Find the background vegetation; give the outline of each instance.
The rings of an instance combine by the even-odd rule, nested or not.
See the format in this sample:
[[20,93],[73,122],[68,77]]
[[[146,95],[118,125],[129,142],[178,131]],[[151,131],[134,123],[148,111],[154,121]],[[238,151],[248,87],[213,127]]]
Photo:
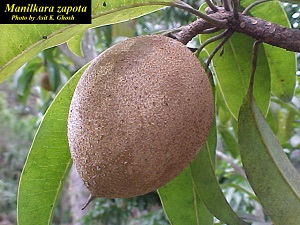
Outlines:
[[[65,44],[45,50],[26,63],[10,78],[0,85],[0,207],[0,225],[16,224],[16,203],[19,178],[34,135],[48,107],[61,88],[72,76],[76,71],[98,54],[110,46],[128,37],[155,33],[178,28],[191,22],[195,19],[191,14],[174,8],[168,8],[128,22],[96,28],[85,32],[83,41],[86,51],[85,58],[80,58],[69,51]],[[164,225],[169,223],[163,211],[160,200],[156,192],[143,196],[130,199],[117,199],[113,200],[99,199],[92,204],[88,211],[80,212],[81,202],[86,200],[86,192],[83,187],[83,193],[75,194],[72,185],[79,180],[71,173],[54,216],[54,224],[101,224],[118,225],[127,224]],[[216,174],[223,191],[232,208],[243,218],[260,222],[270,222],[246,179],[238,152],[237,135],[237,126],[236,121],[229,112],[224,103],[220,101],[218,108],[217,126],[218,132]],[[267,116],[267,121],[280,142],[289,158],[298,170],[300,170],[300,110],[300,91],[297,86],[294,98],[291,103],[285,103],[275,97],[271,98],[270,110]],[[294,29],[300,29],[300,8],[298,4],[282,3]],[[199,7],[202,2],[190,0],[186,1],[195,8]],[[196,37],[190,47],[199,47],[199,41]],[[300,72],[296,72],[297,80]],[[216,225],[219,220],[215,219]],[[300,64],[298,59],[298,69]]]

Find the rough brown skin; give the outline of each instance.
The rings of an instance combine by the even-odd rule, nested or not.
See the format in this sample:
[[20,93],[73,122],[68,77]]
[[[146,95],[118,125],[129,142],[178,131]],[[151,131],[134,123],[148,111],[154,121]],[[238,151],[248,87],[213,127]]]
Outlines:
[[141,195],[152,191],[162,186],[181,173],[185,167],[189,165],[206,139],[212,123],[213,113],[213,96],[209,81],[205,72],[192,52],[179,42],[164,36],[153,35],[129,39],[110,48],[96,58],[84,73],[77,86],[71,103],[68,124],[68,136],[71,154],[72,158],[81,177],[93,197],[124,198]]

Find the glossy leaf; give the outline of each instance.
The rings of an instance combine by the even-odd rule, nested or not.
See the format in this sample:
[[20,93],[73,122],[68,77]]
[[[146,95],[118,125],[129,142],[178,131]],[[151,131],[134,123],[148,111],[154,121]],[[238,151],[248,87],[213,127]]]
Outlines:
[[60,72],[60,68],[59,68],[58,64],[54,63],[56,64],[48,63],[47,67],[48,75],[49,80],[50,84],[52,90],[55,91],[57,90],[61,82]]
[[[197,190],[193,176],[192,177],[193,165],[196,167],[200,166],[196,163],[191,163],[180,175],[175,178],[170,182],[164,186],[158,189],[158,192],[165,212],[171,224],[174,225],[190,224],[201,225],[203,224],[208,225],[213,224],[213,215],[209,211],[205,205],[201,197],[201,193]],[[208,140],[213,141],[215,141],[216,129],[215,120],[213,126],[209,134],[208,139],[205,143],[206,145]],[[211,76],[210,82],[212,86],[214,94],[214,86],[213,81]],[[204,63],[201,60],[200,58],[200,63]],[[212,153],[213,154],[214,150],[213,148]]]
[[67,43],[68,46],[71,51],[76,55],[80,57],[83,57],[83,54],[81,42],[84,34],[84,32],[80,32],[80,33],[76,35],[70,39],[69,40]]
[[72,163],[70,157],[69,148],[67,138],[67,120],[70,102],[75,88],[79,79],[84,71],[84,67],[73,76],[73,77],[64,87],[59,93],[47,111],[40,125],[33,142],[22,173],[20,180],[18,196],[18,225],[33,225],[31,224],[48,225],[53,223],[51,223],[58,199]]
[[250,86],[247,96],[245,98],[239,114],[238,130],[238,134],[241,156],[245,171],[249,181],[253,189],[267,213],[275,224],[295,225],[299,223],[300,219],[300,175],[287,157],[261,112],[255,103],[252,91]]
[[[291,100],[294,95],[295,86],[296,82],[296,57],[294,52],[287,51],[283,49],[266,44],[264,44],[264,47],[268,63],[270,69],[271,79],[271,90],[273,94],[283,101],[287,102],[291,101]],[[287,27],[291,27],[289,21],[285,12],[282,7],[280,2],[276,1],[269,1],[265,3],[251,9],[250,12],[252,16],[261,18],[274,23]],[[246,0],[241,2],[243,6],[249,5],[254,0]],[[272,9],[272,13],[270,13],[270,9]]]
[[[224,52],[222,55],[218,54],[212,59],[213,69],[215,73],[219,87],[228,108],[234,117],[237,118],[240,106],[241,106],[244,96],[246,95],[250,76],[251,63],[252,57],[251,53],[254,40],[251,38],[239,33],[235,33],[227,42],[224,46]],[[267,114],[270,100],[270,73],[267,60],[263,48],[260,48],[259,59],[258,61],[257,72],[259,74],[254,86],[254,94],[257,98],[257,101],[259,106],[265,114]],[[206,47],[209,53],[215,48],[218,42],[214,42]],[[212,35],[201,35],[201,42],[203,42]]]
[[169,220],[172,225],[181,225],[183,224],[200,225],[204,224],[207,225],[213,224],[213,217],[206,208],[204,204],[200,198],[194,186],[190,166],[189,166],[178,176],[170,182],[164,186],[158,189],[158,192],[164,209],[167,216]]
[[37,72],[42,66],[43,65],[42,61],[38,58],[34,58],[36,59],[31,60],[23,67],[22,72],[17,73],[17,75],[15,77],[14,85],[18,96],[18,100],[23,103],[25,103],[31,91],[31,84],[34,76]]
[[162,3],[173,2],[172,0],[125,0],[121,1],[107,0],[105,7],[102,0],[92,0],[92,24],[71,24],[67,25],[51,24],[22,24],[0,25],[0,35],[1,51],[5,53],[0,55],[0,82],[4,81],[9,76],[18,69],[22,65],[44,49],[60,44],[66,41],[89,28],[116,23],[135,18],[162,8]]
[[226,199],[220,187],[217,179],[215,173],[215,168],[214,163],[216,143],[216,126],[215,123],[210,132],[208,139],[206,143],[202,148],[200,152],[190,166],[193,179],[196,189],[207,208],[212,214],[222,222],[227,224],[242,225],[247,225],[247,223],[240,219],[231,208]]
[[134,37],[136,32],[135,25],[136,27],[136,21],[132,20],[131,21],[127,21],[125,22],[112,25],[112,38],[115,39],[121,37]]

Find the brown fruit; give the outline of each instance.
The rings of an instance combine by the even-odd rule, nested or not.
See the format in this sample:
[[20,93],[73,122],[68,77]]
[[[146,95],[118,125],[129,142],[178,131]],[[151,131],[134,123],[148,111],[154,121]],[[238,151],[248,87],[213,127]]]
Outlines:
[[129,39],[113,46],[96,58],[84,73],[77,86],[71,103],[68,124],[68,136],[71,154],[72,158],[81,177],[93,197],[105,197],[110,198],[138,196],[152,191],[160,187],[182,172],[192,161],[206,139],[212,123],[213,113],[213,97],[209,81],[205,72],[194,54],[178,41],[164,36],[153,35]]

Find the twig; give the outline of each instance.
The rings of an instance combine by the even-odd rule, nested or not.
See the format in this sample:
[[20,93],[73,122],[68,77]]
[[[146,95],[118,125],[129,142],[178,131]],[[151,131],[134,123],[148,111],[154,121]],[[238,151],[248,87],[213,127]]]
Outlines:
[[254,81],[254,77],[257,66],[258,53],[258,49],[259,45],[261,42],[262,41],[258,40],[254,42],[253,47],[252,58],[252,62],[250,78],[249,91],[252,93]]
[[239,18],[240,4],[239,0],[233,0],[233,14],[235,19],[238,19]]
[[248,14],[251,9],[256,6],[262,3],[268,2],[269,1],[273,1],[271,0],[260,0],[256,1],[247,6],[242,12],[243,16],[244,15]]
[[85,32],[84,37],[82,43],[83,47],[82,48],[84,57],[87,63],[88,62],[92,60],[97,56],[97,53],[95,47],[95,35],[94,33],[95,31],[91,29],[89,29]]
[[66,56],[71,59],[76,66],[77,67],[79,68],[83,66],[87,63],[86,59],[78,56],[73,53],[68,47],[66,43],[59,45],[58,47],[61,52]]
[[[195,9],[191,6],[186,3],[179,0],[174,0],[174,3],[173,1],[172,6],[185,10],[201,18],[210,23],[216,25],[214,26],[219,26],[227,24],[227,21],[225,20],[219,20],[209,16]],[[163,5],[165,4],[163,3],[159,3]]]
[[220,39],[224,37],[228,34],[228,30],[225,31],[215,36],[208,39],[204,42],[203,43],[199,48],[199,49],[196,51],[200,53],[204,48],[205,47],[209,44]]
[[217,19],[227,21],[227,23],[217,26],[208,22],[201,18],[197,20],[185,27],[181,31],[176,34],[177,39],[184,44],[187,44],[194,37],[199,34],[208,29],[216,28],[221,29],[230,29],[240,33],[242,33],[257,40],[285,49],[289,51],[300,52],[300,29],[293,29],[286,27],[255,17],[248,16],[241,13],[239,13],[239,19],[234,18],[233,12],[227,11],[223,8],[223,10],[219,8],[219,11],[215,13],[209,14],[209,16]]
[[223,0],[223,4],[226,11],[232,11],[231,0]]
[[[154,5],[171,6],[182,9],[193,14],[198,17],[211,24],[210,26],[213,25],[217,27],[223,27],[227,25],[227,23],[226,19],[221,19],[221,20],[216,17],[212,17],[203,13],[198,10],[194,9],[193,7],[186,3],[180,0],[173,0],[173,2],[148,2],[147,5]],[[136,4],[135,7],[142,6],[146,5],[142,3],[139,4]],[[217,10],[219,9],[217,8],[216,8]]]
[[210,8],[215,12],[219,11],[218,10],[217,6],[213,4],[214,3],[210,0],[205,0],[205,1]]
[[235,32],[232,30],[227,30],[226,32],[226,36],[224,38],[216,47],[212,52],[208,58],[206,62],[205,68],[203,69],[207,70],[212,59],[219,50],[227,41],[232,35]]
[[83,52],[84,57],[80,57],[75,54],[71,51],[66,43],[63,44],[58,46],[59,50],[66,56],[74,63],[75,67],[80,68],[93,59],[97,56],[96,50],[94,46],[94,39],[93,30],[87,30],[84,35],[82,42],[83,48],[82,46]]
[[200,33],[203,34],[209,34],[214,33],[218,31],[220,31],[220,29],[218,28],[211,28],[207,29]]

